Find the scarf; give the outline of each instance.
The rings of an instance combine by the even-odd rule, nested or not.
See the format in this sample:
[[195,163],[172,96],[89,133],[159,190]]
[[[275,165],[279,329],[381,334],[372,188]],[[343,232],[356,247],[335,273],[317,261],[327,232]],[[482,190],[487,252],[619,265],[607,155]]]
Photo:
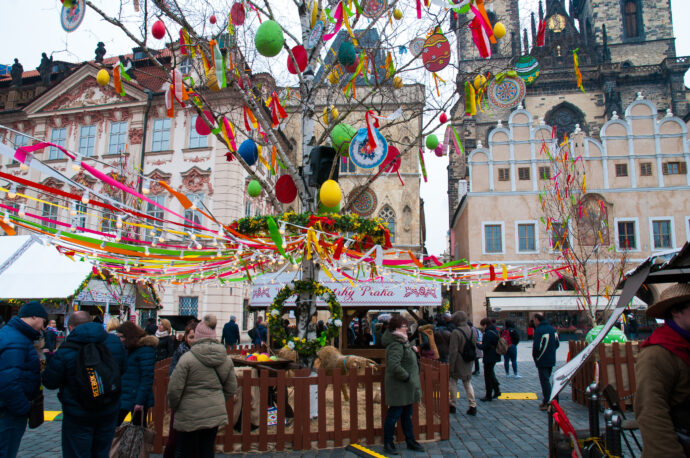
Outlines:
[[51,331],[57,333],[58,331],[57,329],[51,326],[48,326],[46,329],[46,331]]
[[400,338],[405,342],[408,342],[408,336],[406,332],[398,330],[392,332],[392,336],[393,335]]
[[160,338],[169,336],[171,334],[166,330],[162,331],[158,330],[155,333],[155,337]]
[[681,358],[686,364],[690,365],[690,333],[684,330],[671,320],[667,320],[665,325],[655,330],[650,337],[645,340],[639,347],[643,348],[650,345],[659,345],[675,355]]

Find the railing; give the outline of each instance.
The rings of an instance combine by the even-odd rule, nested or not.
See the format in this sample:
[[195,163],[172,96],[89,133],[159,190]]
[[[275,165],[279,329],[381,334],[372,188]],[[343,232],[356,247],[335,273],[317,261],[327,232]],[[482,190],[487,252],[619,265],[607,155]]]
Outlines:
[[[585,391],[588,385],[594,382],[597,375],[599,379],[599,386],[602,390],[609,384],[615,387],[619,396],[621,410],[626,411],[626,405],[631,405],[636,391],[635,372],[635,363],[639,349],[637,341],[630,341],[623,344],[616,343],[608,344],[600,344],[597,349],[576,372],[571,382],[572,390],[572,400],[586,407],[587,401]],[[582,341],[569,341],[569,351],[571,359],[580,353],[588,344]],[[598,363],[598,373],[595,375],[595,362]]]
[[[352,443],[365,442],[370,445],[382,442],[384,420],[387,412],[384,384],[385,371],[383,367],[377,369],[367,368],[361,376],[354,372],[343,376],[338,369],[328,376],[323,368],[314,375],[307,369],[269,371],[261,370],[244,371],[238,378],[238,387],[243,392],[241,411],[251,413],[251,397],[252,387],[258,387],[259,399],[259,428],[251,431],[251,414],[241,414],[241,432],[236,432],[232,423],[235,401],[231,398],[226,404],[230,422],[217,436],[216,442],[226,453],[253,450],[263,451],[272,450],[276,451],[339,447]],[[413,425],[416,438],[422,440],[447,440],[449,436],[449,365],[422,358],[419,371],[423,398],[413,409]],[[168,436],[168,428],[164,426],[166,415],[169,411],[167,400],[168,373],[170,360],[165,360],[156,364],[154,383],[155,403],[152,413],[155,432],[154,453],[162,452]],[[270,390],[274,393],[277,421],[274,426],[269,426],[267,411]],[[316,387],[316,407],[318,414],[315,419],[310,418],[310,387]],[[346,387],[349,394],[349,402],[341,396],[342,387]],[[289,406],[295,414],[292,418],[285,418]],[[399,440],[403,439],[402,431],[398,427]],[[229,353],[239,353],[239,349]]]

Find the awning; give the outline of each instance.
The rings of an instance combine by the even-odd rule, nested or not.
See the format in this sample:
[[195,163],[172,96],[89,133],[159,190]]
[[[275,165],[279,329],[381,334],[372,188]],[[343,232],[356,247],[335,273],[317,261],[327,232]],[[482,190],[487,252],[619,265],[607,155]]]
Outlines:
[[136,301],[136,291],[134,285],[129,283],[122,286],[116,284],[112,285],[103,280],[92,278],[84,289],[83,288],[73,300],[87,304],[96,304],[103,305],[108,304],[113,305],[134,306]]
[[86,262],[74,261],[58,252],[53,246],[45,246],[32,236],[1,236],[0,241],[0,299],[63,299],[72,296],[80,285],[92,271],[92,265]]
[[[418,281],[410,277],[398,274],[387,274],[382,278],[372,281],[354,281],[354,286],[343,276],[336,272],[331,273],[338,281],[330,280],[322,270],[319,274],[319,282],[334,291],[342,308],[401,309],[407,308],[434,307],[440,306],[442,302],[440,283],[424,281]],[[271,305],[275,297],[283,286],[297,277],[298,272],[290,272],[277,275],[269,274],[261,276],[259,281],[255,282],[252,290],[249,308],[266,308]],[[294,307],[296,296],[292,296],[284,303],[284,307],[289,308]],[[326,303],[319,298],[317,302],[317,307],[326,307]]]
[[[522,312],[577,311],[582,309],[578,302],[579,298],[571,294],[560,292],[553,292],[555,293],[542,295],[530,295],[519,293],[501,293],[487,294],[487,299],[490,311],[499,312]],[[604,310],[609,301],[603,296],[593,296],[591,299],[593,303],[597,303],[597,310]],[[645,302],[635,296],[632,301],[632,308],[643,310],[648,306]],[[613,297],[613,305],[618,301],[619,295]]]

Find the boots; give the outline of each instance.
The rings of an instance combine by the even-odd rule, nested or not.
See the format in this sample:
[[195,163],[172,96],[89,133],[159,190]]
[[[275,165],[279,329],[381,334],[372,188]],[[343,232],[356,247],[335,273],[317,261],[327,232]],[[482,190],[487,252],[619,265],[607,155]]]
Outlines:
[[410,440],[412,441],[407,441],[407,448],[414,451],[419,452],[425,452],[425,448],[415,440]]
[[384,443],[384,452],[389,455],[399,455],[399,453],[394,443],[392,442],[388,442]]
[[476,416],[477,411],[476,407],[470,407],[467,411],[466,413],[467,415]]
[[456,407],[451,405],[450,408],[450,412],[451,414],[455,414],[456,412]]

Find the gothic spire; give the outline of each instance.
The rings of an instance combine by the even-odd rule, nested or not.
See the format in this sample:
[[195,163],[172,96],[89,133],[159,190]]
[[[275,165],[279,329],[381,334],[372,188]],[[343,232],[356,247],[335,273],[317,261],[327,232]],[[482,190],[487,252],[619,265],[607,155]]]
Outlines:
[[527,28],[524,28],[523,31],[523,38],[524,46],[523,51],[524,49],[524,54],[528,54],[529,52],[529,46],[528,33]]
[[539,0],[539,17],[540,21],[544,19],[544,13],[542,0]]
[[531,19],[530,17],[531,23],[531,32],[532,42],[536,42],[537,33],[537,29],[535,20],[535,16],[534,12],[531,12]]

